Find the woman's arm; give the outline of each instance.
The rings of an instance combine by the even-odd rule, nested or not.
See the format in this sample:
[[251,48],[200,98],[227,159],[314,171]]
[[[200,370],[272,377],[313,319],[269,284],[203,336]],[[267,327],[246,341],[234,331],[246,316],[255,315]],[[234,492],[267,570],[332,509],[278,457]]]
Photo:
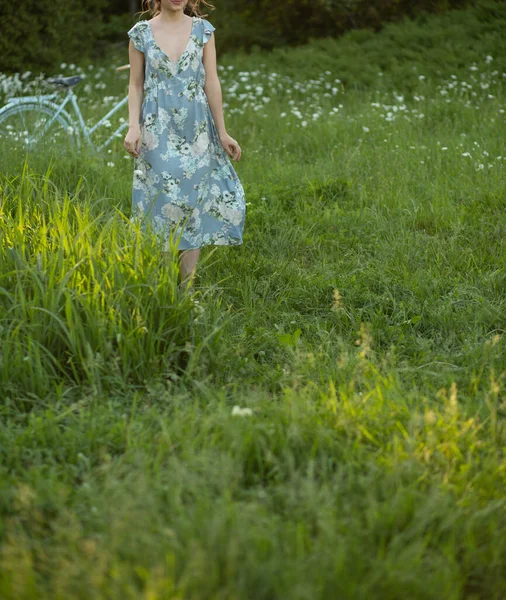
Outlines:
[[231,158],[238,161],[241,156],[241,149],[238,143],[227,133],[224,120],[223,109],[222,92],[217,70],[217,66],[215,42],[214,32],[205,45],[204,45],[203,62],[206,76],[204,88],[213,118],[221,143]]
[[130,76],[128,90],[129,128],[124,143],[126,150],[137,157],[139,153],[141,140],[140,121],[140,116],[144,90],[144,53],[136,49],[131,39],[129,45]]

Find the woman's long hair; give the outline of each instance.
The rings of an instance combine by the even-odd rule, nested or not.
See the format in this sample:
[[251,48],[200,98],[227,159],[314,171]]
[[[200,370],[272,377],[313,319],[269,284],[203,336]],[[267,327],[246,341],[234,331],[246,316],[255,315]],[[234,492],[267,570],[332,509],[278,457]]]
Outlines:
[[[200,14],[200,7],[201,4],[213,10],[215,9],[215,6],[205,0],[188,0],[184,10],[185,13],[191,16],[202,17],[204,18],[208,16],[207,14]],[[161,12],[161,0],[143,0],[142,5],[143,9],[140,14],[142,15],[148,13],[153,17],[157,15]]]

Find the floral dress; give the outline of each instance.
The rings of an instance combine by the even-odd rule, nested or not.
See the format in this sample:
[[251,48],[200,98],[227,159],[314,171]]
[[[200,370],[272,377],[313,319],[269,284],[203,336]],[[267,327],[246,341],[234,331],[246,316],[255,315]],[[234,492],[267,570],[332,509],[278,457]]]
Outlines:
[[216,28],[206,19],[193,16],[190,40],[177,62],[170,59],[155,41],[150,23],[145,20],[138,22],[127,32],[136,49],[145,54],[144,92],[139,122],[142,136],[139,156],[134,159],[132,202],[132,223],[140,218],[143,228],[148,219],[155,232],[161,235],[167,251],[171,232],[174,242],[180,235],[178,248],[182,250],[198,248],[207,245],[241,245],[245,218],[245,196],[243,187],[220,140],[204,90],[205,72],[202,59],[204,46]]

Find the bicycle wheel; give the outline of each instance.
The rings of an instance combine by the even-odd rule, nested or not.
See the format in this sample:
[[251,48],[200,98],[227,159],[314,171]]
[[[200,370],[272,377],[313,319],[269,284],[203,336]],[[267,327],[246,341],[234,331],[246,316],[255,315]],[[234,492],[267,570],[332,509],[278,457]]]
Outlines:
[[20,152],[24,153],[33,152],[56,155],[66,154],[80,148],[79,134],[62,114],[53,119],[56,112],[54,108],[38,103],[29,102],[21,104],[15,104],[0,111],[0,144],[8,151],[14,153]]

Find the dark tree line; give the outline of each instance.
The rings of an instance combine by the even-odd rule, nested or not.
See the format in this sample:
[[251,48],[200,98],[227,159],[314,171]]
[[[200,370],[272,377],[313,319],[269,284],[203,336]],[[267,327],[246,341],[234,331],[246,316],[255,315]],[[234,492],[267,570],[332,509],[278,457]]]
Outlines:
[[[310,38],[337,36],[350,29],[367,27],[378,31],[384,23],[423,12],[439,12],[479,3],[493,4],[493,0],[278,0],[215,0],[216,11],[208,11],[204,5],[202,10],[219,31],[217,39],[217,51],[248,50],[254,47],[269,49],[279,46],[303,44]],[[49,74],[53,68],[58,69],[61,62],[78,62],[82,57],[98,58],[106,54],[111,43],[124,44],[126,49],[128,40],[126,32],[137,19],[142,8],[140,0],[56,0],[49,3],[38,0],[25,0],[21,3],[2,2],[0,6],[0,21],[2,29],[0,37],[0,72],[44,71]]]

